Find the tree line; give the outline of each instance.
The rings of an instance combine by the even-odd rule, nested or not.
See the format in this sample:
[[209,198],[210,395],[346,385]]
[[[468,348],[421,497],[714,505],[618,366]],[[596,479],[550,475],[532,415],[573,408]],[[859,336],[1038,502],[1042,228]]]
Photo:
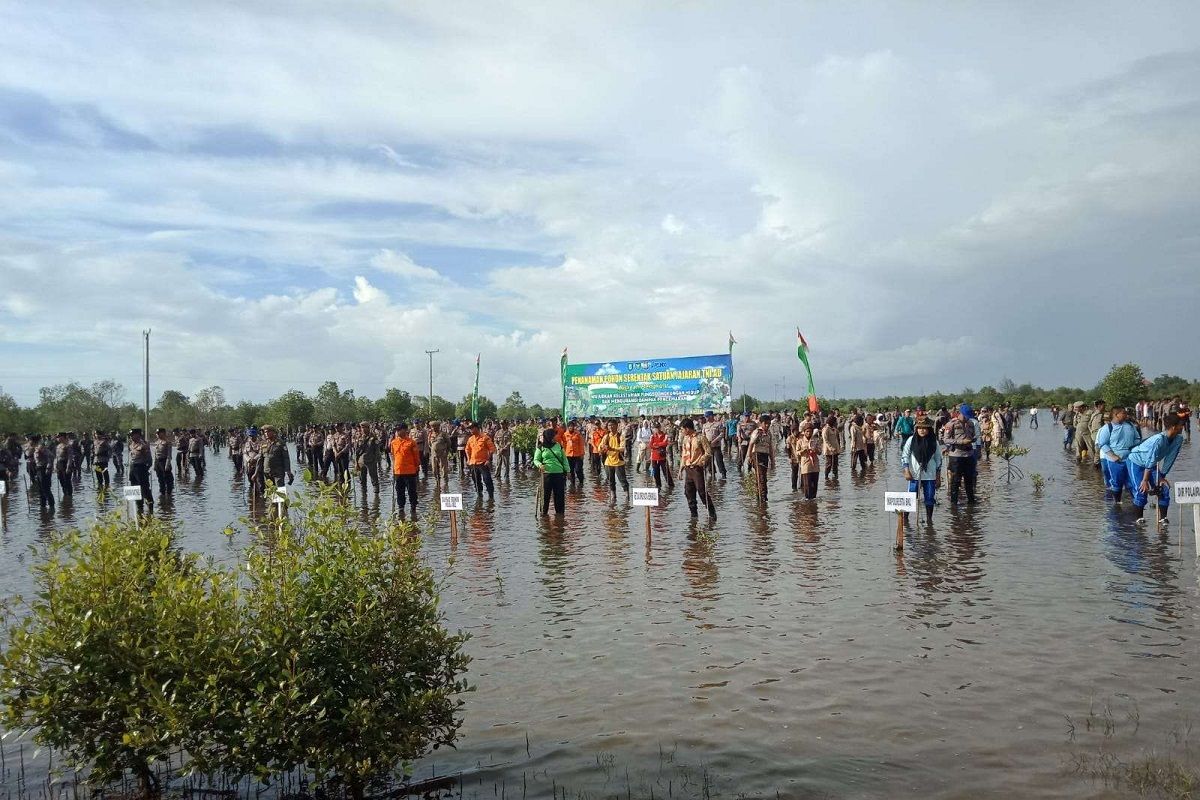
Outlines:
[[[230,404],[221,386],[206,387],[190,397],[175,389],[165,390],[149,412],[152,427],[214,429],[270,424],[292,429],[314,423],[398,421],[416,418],[470,418],[473,398],[469,393],[456,403],[439,396],[416,396],[397,388],[390,388],[378,399],[358,395],[351,389],[342,390],[335,381],[327,381],[312,396],[294,388],[263,404],[245,400]],[[108,379],[87,386],[73,382],[41,388],[37,404],[25,408],[0,389],[0,433],[114,431],[143,426],[143,407],[128,400],[124,386]],[[556,415],[557,408],[526,403],[519,391],[513,391],[501,405],[480,394],[478,401],[480,419],[528,419]]]
[[[429,398],[391,387],[375,400],[327,381],[312,396],[294,388],[263,404],[244,400],[231,405],[220,386],[206,387],[190,397],[175,389],[164,391],[150,412],[152,426],[169,428],[239,428],[270,423],[284,428],[352,421],[393,421],[424,417],[440,419],[470,418],[472,401],[470,393],[456,403],[434,394],[431,407]],[[1076,400],[1106,399],[1110,404],[1130,405],[1143,399],[1165,399],[1179,395],[1194,406],[1200,401],[1200,382],[1164,373],[1150,382],[1136,364],[1117,365],[1093,388],[1061,386],[1050,390],[1005,378],[998,386],[916,395],[863,398],[819,398],[822,409],[947,407],[966,401],[976,407],[997,406],[1006,402],[1018,408],[1064,406]],[[41,388],[37,405],[24,407],[0,390],[0,433],[121,430],[142,426],[143,409],[127,399],[124,386],[112,381],[101,381],[88,386],[73,382]],[[479,396],[480,419],[534,419],[557,416],[558,407],[526,403],[519,391],[513,391],[500,406],[485,396]],[[807,404],[804,398],[770,402],[745,394],[733,399],[732,410],[769,411],[802,408]]]

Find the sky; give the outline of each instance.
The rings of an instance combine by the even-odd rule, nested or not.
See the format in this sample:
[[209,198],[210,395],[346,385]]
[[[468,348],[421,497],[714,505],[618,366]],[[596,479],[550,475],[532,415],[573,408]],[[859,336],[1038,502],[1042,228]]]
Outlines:
[[1200,287],[1200,3],[670,2],[64,2],[0,0],[0,389],[31,405],[41,385],[113,378],[141,397],[141,331],[151,329],[152,394],[222,385],[228,399],[261,401],[293,388],[312,393],[325,379],[374,398],[393,385],[419,395],[428,391],[428,349],[434,349],[434,392],[456,400],[471,391],[476,353],[481,355],[481,392],[499,402],[516,388],[529,402],[558,403],[558,357],[567,346],[572,363],[724,353],[732,330],[737,394],[799,396],[803,382],[794,329],[804,330],[819,394],[854,397],[946,391],[1001,382],[1093,386],[1114,362],[1137,361],[1147,374],[1200,375],[1195,323]]

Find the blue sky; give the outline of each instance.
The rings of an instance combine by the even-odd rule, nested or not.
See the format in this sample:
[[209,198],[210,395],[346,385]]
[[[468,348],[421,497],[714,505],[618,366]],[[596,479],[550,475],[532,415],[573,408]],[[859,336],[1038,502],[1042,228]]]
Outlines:
[[428,348],[438,348],[435,391],[457,399],[470,390],[475,352],[483,352],[483,392],[500,400],[513,388],[544,402],[556,397],[558,353],[589,362],[720,352],[734,330],[739,384],[762,397],[801,383],[793,345],[797,324],[808,338],[819,390],[854,395],[975,387],[1009,378],[1049,385],[1094,383],[1112,363],[1134,359],[1149,373],[1200,374],[1196,348],[1173,350],[1197,304],[1200,129],[1200,7],[1193,3],[917,4],[875,3],[346,3],[332,16],[326,3],[0,3],[0,388],[29,403],[45,383],[114,377],[139,393],[140,330],[154,329],[155,393],[221,384],[231,399],[262,399],[329,379],[374,396],[390,385],[425,392]]

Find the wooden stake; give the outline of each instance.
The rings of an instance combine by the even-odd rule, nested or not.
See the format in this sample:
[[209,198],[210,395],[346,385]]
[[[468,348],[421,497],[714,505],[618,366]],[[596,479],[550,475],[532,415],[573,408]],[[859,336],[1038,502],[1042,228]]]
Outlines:
[[897,511],[896,516],[896,542],[895,549],[900,552],[904,547],[904,526],[903,513]]
[[650,508],[648,505],[645,509],[645,525],[646,543],[648,547],[651,543],[652,536],[651,529],[651,517]]
[[457,513],[451,509],[450,514],[451,546],[453,547],[457,546],[458,536]]

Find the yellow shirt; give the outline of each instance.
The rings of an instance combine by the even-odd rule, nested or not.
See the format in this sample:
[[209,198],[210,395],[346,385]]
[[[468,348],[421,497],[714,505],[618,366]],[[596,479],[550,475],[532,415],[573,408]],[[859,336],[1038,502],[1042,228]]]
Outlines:
[[602,448],[606,448],[604,462],[605,466],[615,467],[625,465],[624,455],[625,451],[622,438],[619,434],[607,433],[601,439]]

